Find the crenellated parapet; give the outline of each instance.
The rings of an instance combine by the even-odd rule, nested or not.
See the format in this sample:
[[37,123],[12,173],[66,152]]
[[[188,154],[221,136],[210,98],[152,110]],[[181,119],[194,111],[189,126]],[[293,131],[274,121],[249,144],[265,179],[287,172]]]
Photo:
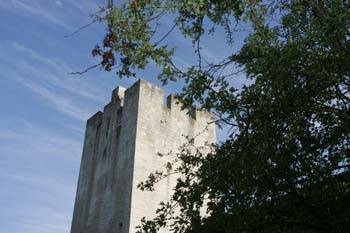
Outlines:
[[[181,106],[179,102],[176,98],[174,94],[171,94],[166,97],[166,100],[164,104],[164,93],[163,89],[157,86],[153,85],[148,82],[144,80],[138,80],[134,85],[127,89],[121,86],[119,86],[112,91],[111,101],[105,106],[104,111],[113,105],[113,106],[118,108],[123,109],[124,103],[125,98],[129,104],[135,106],[143,103],[150,100],[152,104],[154,104],[162,106],[164,111],[176,112],[184,116],[190,117],[195,120],[199,114],[201,118],[211,121],[214,119],[214,115],[210,112],[199,110],[194,110],[190,112],[185,109],[181,109]],[[99,111],[91,117],[88,121],[88,123],[95,118],[99,118],[102,112]],[[142,91],[146,92],[150,95],[142,95]],[[133,96],[137,95],[141,98],[133,98]],[[134,101],[134,104],[129,102]]]

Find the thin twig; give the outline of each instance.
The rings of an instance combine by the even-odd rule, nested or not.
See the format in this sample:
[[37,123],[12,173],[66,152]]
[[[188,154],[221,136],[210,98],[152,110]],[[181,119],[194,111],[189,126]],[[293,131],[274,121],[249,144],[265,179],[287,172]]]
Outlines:
[[[197,44],[196,48],[198,57],[198,64],[200,71],[202,68],[202,58],[201,53],[200,49],[201,51],[200,45],[201,33],[200,31],[197,37]],[[201,28],[203,24],[203,17],[201,17],[200,22]]]
[[176,25],[176,22],[169,31],[158,41],[153,45],[158,46],[171,32],[175,29]]
[[99,67],[102,63],[98,63],[98,64],[93,65],[82,71],[72,72],[71,72],[67,74],[74,75],[81,75],[91,70],[92,69]]
[[68,38],[71,37],[81,31],[85,29],[93,24],[98,21],[98,19],[94,19],[94,20],[87,24],[81,27],[69,34],[64,36],[64,38]]
[[163,16],[166,12],[166,9],[165,9],[158,14],[152,17],[148,18],[147,22],[149,22],[155,19],[160,19],[158,18],[162,17],[162,14]]

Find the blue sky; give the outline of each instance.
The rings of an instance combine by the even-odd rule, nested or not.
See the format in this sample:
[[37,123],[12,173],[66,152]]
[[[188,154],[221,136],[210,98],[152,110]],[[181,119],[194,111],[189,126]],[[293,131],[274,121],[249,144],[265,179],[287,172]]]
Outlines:
[[[1,233],[58,233],[69,232],[80,162],[86,119],[108,103],[111,91],[118,85],[129,87],[135,80],[126,79],[120,80],[112,73],[103,72],[97,69],[80,76],[72,76],[67,73],[74,71],[79,71],[97,62],[90,55],[91,48],[104,36],[104,26],[100,24],[93,25],[70,38],[63,37],[91,21],[89,14],[95,12],[98,6],[105,2],[101,0],[0,0],[0,88],[0,182],[1,187],[0,198],[0,219]],[[216,61],[228,54],[224,47],[224,36],[213,39],[205,39],[202,53],[207,60]],[[170,39],[170,43],[179,47],[175,61],[181,66],[185,66],[193,62],[193,53],[189,52],[191,45],[175,33]],[[138,76],[157,84],[155,67],[151,67],[147,71],[139,72]],[[171,84],[165,87],[167,93],[179,90],[180,84]],[[166,21],[163,27],[167,27]]]

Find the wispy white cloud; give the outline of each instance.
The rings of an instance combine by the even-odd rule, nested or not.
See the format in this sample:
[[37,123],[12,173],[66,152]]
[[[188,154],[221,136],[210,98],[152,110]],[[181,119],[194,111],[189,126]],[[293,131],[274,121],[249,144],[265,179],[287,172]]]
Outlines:
[[[69,228],[65,223],[65,221],[60,221],[57,219],[51,219],[51,223],[43,223],[40,219],[30,220],[24,219],[20,219],[17,223],[21,229],[22,229],[27,233],[48,233],[46,232],[55,233],[64,233],[69,232]],[[49,215],[53,213],[51,212],[46,212],[45,216],[51,216]]]
[[[25,119],[13,119],[7,128],[0,131],[0,153],[2,157],[0,164],[0,182],[7,187],[0,194],[0,203],[3,211],[0,211],[0,217],[2,220],[2,230],[8,232],[44,233],[48,232],[53,233],[62,233],[69,232],[70,225],[73,208],[77,177],[72,178],[67,172],[72,173],[71,169],[78,166],[80,158],[82,143],[79,139],[72,138],[69,134],[61,134],[53,129],[44,128]],[[11,205],[5,204],[10,200]],[[46,172],[47,168],[52,172]],[[6,231],[7,227],[11,230]]]
[[58,6],[62,6],[63,5],[62,1],[56,0],[55,2]]
[[15,226],[16,232],[35,233],[65,233],[69,232],[70,228],[70,223],[71,223],[70,219],[64,211],[60,211],[52,208],[37,206],[31,208],[25,205],[28,208],[24,208],[21,212],[16,214],[14,222],[12,219],[6,219],[11,216],[5,216],[4,220],[8,221]]
[[224,57],[220,56],[221,55],[211,50],[206,47],[202,46],[201,50],[201,54],[208,62],[213,63],[218,63],[224,59]]
[[63,20],[58,14],[54,12],[50,9],[48,4],[40,4],[40,2],[33,0],[29,1],[21,0],[12,0],[10,1],[1,1],[0,4],[0,8],[13,11],[17,13],[21,12],[22,13],[26,13],[34,16],[39,17],[49,22],[66,28],[71,29],[72,27]]
[[12,48],[26,56],[36,60],[57,70],[61,70],[66,71],[72,68],[59,60],[54,58],[50,58],[39,53],[15,41],[13,41],[9,44]]
[[26,86],[31,90],[36,93],[40,95],[46,100],[51,102],[60,110],[65,113],[83,121],[84,121],[91,115],[91,111],[85,109],[69,100],[65,97],[61,95],[56,94],[48,89],[42,86],[35,84],[34,83],[24,79],[16,79],[25,86]]
[[[96,106],[101,105],[107,101],[108,97],[106,92],[102,90],[99,86],[89,81],[89,77],[81,78],[71,77],[66,74],[74,68],[59,59],[46,56],[30,48],[16,42],[12,42],[9,44],[0,45],[4,51],[11,51],[17,58],[16,63],[13,63],[12,57],[7,57],[6,52],[0,55],[0,59],[5,61],[0,70],[0,75],[16,81],[21,85],[27,88],[32,92],[42,97],[42,100],[48,103],[55,108],[65,114],[79,120],[85,121],[95,110]],[[11,64],[8,66],[4,63]]]
[[[23,202],[21,206],[21,210],[16,213],[15,225],[19,232],[34,233],[44,233],[48,232],[53,233],[64,233],[68,232],[71,224],[71,218],[73,207],[73,198],[72,193],[75,193],[75,183],[71,182],[65,182],[55,177],[40,176],[32,174],[26,174],[19,172],[16,174],[3,174],[2,178],[7,180],[21,189],[24,194],[17,196],[19,203]],[[11,221],[11,216],[1,216],[3,220]],[[8,191],[11,191],[11,187],[7,187]],[[36,197],[34,198],[27,198],[33,195]],[[4,211],[10,212],[5,207]]]
[[88,82],[88,77],[83,79],[78,80],[78,78],[67,75],[70,72],[77,69],[60,60],[56,58],[52,58],[39,53],[30,48],[16,42],[11,42],[11,46],[17,51],[21,53],[21,57],[26,61],[36,60],[46,66],[51,72],[43,72],[43,69],[38,69],[36,66],[30,65],[26,62],[22,62],[20,66],[16,66],[22,71],[35,73],[36,79],[44,79],[58,88],[64,89],[72,94],[77,95],[88,98],[97,102],[104,102],[105,98],[100,94],[104,92],[96,86]]
[[62,123],[66,129],[67,129],[71,132],[75,134],[80,136],[84,135],[84,128],[81,126],[76,124],[66,123]]
[[[0,43],[0,84],[4,84],[1,104],[5,105],[4,113],[1,118],[0,131],[0,182],[3,188],[0,193],[0,218],[1,232],[50,233],[68,233],[73,210],[75,191],[83,141],[84,122],[87,118],[104,104],[109,97],[110,92],[104,90],[110,83],[101,84],[100,80],[88,74],[83,78],[69,77],[68,72],[79,70],[74,64],[89,62],[80,56],[67,59],[68,54],[72,54],[72,47],[66,42],[61,40],[64,34],[75,30],[91,20],[89,13],[93,13],[98,8],[94,0],[0,0],[0,13],[6,13],[9,20],[26,20],[22,26],[22,34],[18,34],[18,27],[6,27],[2,43]],[[83,44],[73,48],[77,55]],[[5,39],[18,41],[14,42],[5,41]],[[23,120],[15,119],[20,117],[27,118]],[[34,25],[25,28],[24,25]],[[29,99],[18,99],[25,97]]]
[[17,172],[9,172],[4,174],[3,173],[3,178],[8,180],[24,189],[29,189],[36,194],[36,198],[42,200],[43,202],[48,204],[47,207],[54,205],[58,205],[65,202],[68,199],[72,199],[72,194],[74,194],[76,190],[75,186],[75,182],[71,180],[65,180],[61,177],[53,176],[45,176],[31,173]]
[[[53,131],[50,131],[32,124],[31,122],[23,119],[19,121],[15,121],[14,127],[6,129],[2,129],[0,132],[1,149],[2,153],[17,154],[23,154],[20,152],[26,151],[26,152],[30,151],[34,155],[41,155],[61,157],[63,159],[68,159],[72,161],[79,161],[81,152],[82,144],[80,140],[73,138],[67,135],[61,135]],[[16,146],[12,145],[16,142]]]
[[81,13],[86,14],[91,14],[95,13],[98,9],[99,7],[104,6],[104,4],[107,2],[103,1],[98,1],[102,4],[97,4],[97,1],[89,0],[77,0],[75,1],[70,1],[70,4],[72,4],[74,8],[78,9]]
[[74,30],[78,26],[91,20],[90,14],[96,12],[99,6],[96,1],[90,0],[76,0],[72,1],[54,0],[48,0],[44,1],[40,0],[10,0],[6,1],[0,1],[0,8],[10,11],[16,14],[32,16],[43,20],[48,23],[57,25],[69,30]]
[[25,76],[19,74],[14,72],[7,72],[7,75],[11,76],[12,80],[16,81],[21,85],[25,87],[29,90],[42,97],[45,102],[47,102],[61,112],[76,119],[83,121],[87,120],[93,112],[92,108],[82,107],[83,104],[80,104],[72,100],[67,96],[60,94],[53,90],[48,88],[43,85],[36,83],[29,79],[25,78]]

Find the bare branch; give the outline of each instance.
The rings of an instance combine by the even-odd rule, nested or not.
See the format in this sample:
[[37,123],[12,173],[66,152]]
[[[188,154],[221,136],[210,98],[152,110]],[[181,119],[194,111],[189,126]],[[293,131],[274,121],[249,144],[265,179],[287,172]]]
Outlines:
[[73,36],[79,32],[87,28],[93,24],[98,21],[98,19],[94,19],[94,20],[87,24],[81,27],[69,34],[64,36],[64,38],[68,38]]
[[177,24],[175,23],[169,31],[158,41],[153,45],[158,46],[165,38],[166,40],[166,38],[175,28]]
[[93,65],[82,71],[75,72],[71,72],[67,74],[76,75],[81,75],[91,70],[100,66],[101,66],[102,63],[98,63],[98,64]]

